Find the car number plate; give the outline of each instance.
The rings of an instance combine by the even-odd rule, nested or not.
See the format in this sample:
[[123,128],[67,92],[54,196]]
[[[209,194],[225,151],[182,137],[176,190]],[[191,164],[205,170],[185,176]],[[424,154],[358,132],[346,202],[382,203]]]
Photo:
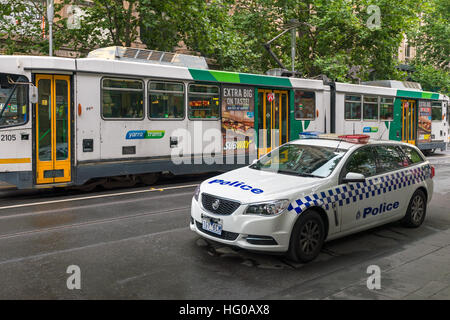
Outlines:
[[202,223],[202,228],[207,231],[214,233],[218,235],[221,235],[222,231],[222,223],[219,221],[211,221],[211,219],[205,218],[203,218]]

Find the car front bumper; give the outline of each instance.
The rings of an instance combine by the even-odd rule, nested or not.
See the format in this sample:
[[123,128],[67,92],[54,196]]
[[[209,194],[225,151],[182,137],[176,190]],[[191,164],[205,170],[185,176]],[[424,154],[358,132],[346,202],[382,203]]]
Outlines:
[[[234,212],[230,215],[219,215],[211,213],[202,207],[200,203],[193,198],[191,208],[191,216],[190,229],[205,238],[229,245],[251,250],[271,252],[286,252],[289,247],[289,241],[292,228],[295,222],[296,216],[286,211],[276,216],[243,215],[247,205],[242,205]],[[215,219],[220,219],[222,223],[222,235],[217,235],[202,228],[202,216],[206,216]]]

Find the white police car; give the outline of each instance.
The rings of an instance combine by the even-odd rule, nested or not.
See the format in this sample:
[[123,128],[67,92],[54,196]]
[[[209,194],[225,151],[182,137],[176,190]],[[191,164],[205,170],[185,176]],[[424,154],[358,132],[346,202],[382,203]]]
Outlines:
[[[384,141],[364,141],[358,137],[342,136],[341,140],[321,139],[298,140],[282,145],[249,166],[228,172],[205,181],[198,187],[192,200],[190,228],[203,237],[247,249],[276,252],[286,252],[292,260],[306,262],[315,258],[320,252],[323,242],[400,219],[409,227],[419,227],[424,220],[427,204],[432,198],[434,169],[416,147],[408,144]],[[348,142],[355,138],[357,143]]]

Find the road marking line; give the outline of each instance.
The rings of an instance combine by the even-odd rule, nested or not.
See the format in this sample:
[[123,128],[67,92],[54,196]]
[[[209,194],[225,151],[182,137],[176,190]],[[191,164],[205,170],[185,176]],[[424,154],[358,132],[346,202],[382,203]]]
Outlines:
[[133,215],[114,217],[116,218],[107,218],[90,221],[81,222],[72,224],[64,225],[42,229],[30,230],[8,234],[0,235],[0,239],[6,239],[21,236],[33,235],[42,233],[62,230],[66,230],[74,228],[96,225],[96,224],[113,223],[122,220],[138,218],[160,214],[165,214],[188,209],[191,207],[187,206],[168,210],[152,212],[148,212],[138,213]]
[[0,210],[5,209],[9,209],[25,207],[42,205],[46,204],[50,204],[68,202],[93,199],[104,198],[126,195],[144,193],[158,191],[164,191],[178,189],[193,187],[197,186],[199,184],[191,184],[193,185],[188,185],[169,187],[162,189],[156,189],[152,188],[147,190],[134,191],[118,193],[101,195],[92,196],[75,198],[69,199],[58,200],[44,201],[40,202],[15,205],[0,207]]
[[35,259],[40,259],[54,255],[68,253],[97,247],[102,246],[122,243],[123,242],[137,240],[144,238],[162,235],[164,235],[168,233],[181,231],[185,230],[189,230],[189,227],[180,227],[182,228],[171,229],[163,231],[147,234],[121,239],[101,242],[90,244],[84,246],[52,251],[24,257],[14,258],[8,260],[0,261],[0,266],[5,264],[21,262],[26,260]]
[[[85,208],[93,208],[123,204],[129,203],[133,203],[149,201],[149,199],[143,198],[138,198],[136,199],[128,199],[115,201],[115,200],[100,203],[92,204],[84,204],[67,207],[62,208],[50,209],[45,209],[45,208],[34,210],[30,212],[18,213],[9,214],[5,215],[0,215],[0,220],[7,219],[14,219],[23,217],[49,214],[62,213],[69,211],[77,210],[81,210]],[[152,200],[158,200],[173,197],[173,195],[162,195],[150,198]],[[177,194],[177,196],[184,196],[187,194],[192,194],[189,192],[182,192]],[[77,217],[83,214],[81,213],[77,213]]]

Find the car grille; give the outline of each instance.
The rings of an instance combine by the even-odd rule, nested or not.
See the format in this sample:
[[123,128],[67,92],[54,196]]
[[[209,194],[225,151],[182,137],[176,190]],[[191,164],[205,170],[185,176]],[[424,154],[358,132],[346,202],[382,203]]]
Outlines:
[[197,227],[201,232],[211,236],[225,240],[233,241],[237,238],[239,234],[238,233],[230,232],[222,230],[222,231],[221,235],[219,235],[209,231],[203,229],[202,224],[201,222],[196,221],[196,225]]
[[[212,213],[220,215],[230,215],[240,206],[240,202],[228,200],[216,197],[212,195],[204,193],[201,194],[202,204],[204,208]],[[218,200],[219,202],[219,206],[215,209],[213,208],[213,204]]]

